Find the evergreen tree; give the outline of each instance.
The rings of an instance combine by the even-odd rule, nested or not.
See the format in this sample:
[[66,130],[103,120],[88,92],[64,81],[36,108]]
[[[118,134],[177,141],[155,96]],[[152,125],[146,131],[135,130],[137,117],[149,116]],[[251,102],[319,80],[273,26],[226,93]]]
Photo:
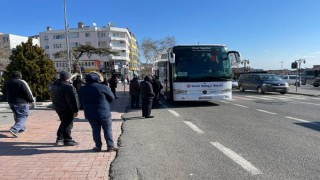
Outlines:
[[10,63],[7,67],[4,76],[6,80],[10,78],[10,74],[14,71],[19,71],[22,73],[22,77],[29,85],[33,94],[37,99],[37,101],[41,101],[50,99],[50,93],[48,88],[50,83],[54,80],[56,72],[53,62],[45,56],[44,50],[37,45],[32,45],[32,40],[30,37],[26,43],[22,43],[12,50],[12,54],[9,59],[10,59]]

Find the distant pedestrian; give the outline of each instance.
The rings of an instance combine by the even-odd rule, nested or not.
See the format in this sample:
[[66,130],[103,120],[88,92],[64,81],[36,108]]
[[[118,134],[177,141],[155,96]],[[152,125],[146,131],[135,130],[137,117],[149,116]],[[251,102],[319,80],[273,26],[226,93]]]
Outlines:
[[139,108],[139,104],[140,92],[140,87],[138,79],[135,75],[134,78],[130,81],[129,86],[129,90],[131,97],[131,108]]
[[84,81],[82,80],[80,75],[77,75],[76,78],[72,83],[75,88],[77,92],[78,94],[80,89],[80,88],[84,83]]
[[58,146],[64,145],[65,146],[75,146],[80,144],[73,140],[71,136],[71,131],[73,127],[73,119],[78,116],[79,107],[78,96],[75,88],[70,84],[69,79],[71,78],[71,74],[65,71],[61,71],[59,74],[60,78],[54,82],[51,91],[51,96],[52,102],[56,112],[58,115],[61,121],[60,125],[57,131],[57,135],[56,144]]
[[113,74],[109,81],[109,85],[111,89],[111,90],[113,93],[116,99],[117,98],[118,98],[116,94],[116,91],[117,85],[119,82],[117,77],[114,73],[114,76]]
[[145,75],[144,82],[143,80],[140,84],[140,92],[142,99],[142,116],[146,118],[152,118],[155,116],[151,116],[151,112],[153,101],[153,99],[155,95],[153,91],[152,82],[152,77],[148,75],[146,77]]
[[99,83],[99,78],[97,74],[93,73],[87,74],[85,79],[87,84],[80,89],[80,94],[84,107],[84,111],[85,117],[89,122],[91,126],[92,130],[93,139],[95,143],[94,151],[100,152],[102,148],[101,131],[101,127],[103,129],[104,135],[106,141],[107,147],[107,152],[117,151],[117,148],[114,147],[114,143],[112,133],[112,121],[110,108],[110,104],[115,98],[110,88],[109,87]]
[[5,98],[6,98],[13,113],[15,124],[11,127],[9,131],[14,137],[18,137],[18,133],[24,132],[26,131],[26,127],[25,126],[29,113],[29,103],[33,103],[34,99],[31,91],[29,86],[26,81],[22,80],[22,76],[21,72],[17,71],[14,71],[11,75],[11,80],[5,82],[3,89],[3,94]]
[[160,105],[160,94],[161,90],[163,87],[163,86],[159,80],[160,79],[156,76],[154,76],[153,79],[152,83],[153,89],[155,95],[153,103],[153,107],[154,106]]

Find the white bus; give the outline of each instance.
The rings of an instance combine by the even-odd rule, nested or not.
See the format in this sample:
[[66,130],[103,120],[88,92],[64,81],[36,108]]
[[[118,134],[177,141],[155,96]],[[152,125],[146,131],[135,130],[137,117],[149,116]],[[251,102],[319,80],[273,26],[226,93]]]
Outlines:
[[239,52],[235,51],[228,51],[225,45],[186,45],[182,46],[178,45],[168,49],[168,57],[167,61],[160,61],[156,63],[157,69],[156,75],[158,75],[164,86],[163,93],[165,98],[170,101],[211,101],[228,99],[232,99],[232,78],[233,76],[231,67],[233,61],[240,62],[241,60]]

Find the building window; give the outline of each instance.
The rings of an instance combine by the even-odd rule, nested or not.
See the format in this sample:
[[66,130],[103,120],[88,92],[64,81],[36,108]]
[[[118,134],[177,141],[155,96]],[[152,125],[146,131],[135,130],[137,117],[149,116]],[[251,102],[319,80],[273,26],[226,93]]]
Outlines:
[[107,45],[106,41],[102,41],[98,43],[99,47],[106,47],[106,43]]
[[71,32],[69,35],[70,38],[79,38],[79,33],[77,32]]
[[49,49],[49,46],[46,46],[45,49]]
[[79,43],[77,42],[71,42],[71,45],[69,46],[74,47],[79,47]]
[[53,35],[53,39],[64,39],[66,37],[63,35]]
[[90,37],[90,33],[85,33],[85,37]]
[[106,37],[106,33],[101,33],[101,37]]
[[48,36],[44,36],[44,40],[48,40],[49,39]]
[[62,48],[62,45],[60,44],[54,44],[53,47],[56,48]]
[[50,54],[46,54],[46,57],[50,59]]

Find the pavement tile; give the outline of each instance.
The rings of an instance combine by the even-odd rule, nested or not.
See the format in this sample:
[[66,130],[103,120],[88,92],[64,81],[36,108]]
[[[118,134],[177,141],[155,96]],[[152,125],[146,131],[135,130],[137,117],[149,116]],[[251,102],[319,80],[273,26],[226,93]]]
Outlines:
[[[74,126],[72,132],[72,136],[74,140],[80,142],[80,146],[72,146],[68,147],[64,146],[59,147],[55,146],[56,134],[57,129],[60,123],[57,115],[54,110],[46,108],[46,106],[38,106],[33,110],[31,110],[26,126],[28,131],[20,134],[18,138],[13,138],[8,130],[11,126],[13,122],[12,114],[8,123],[2,123],[0,127],[0,179],[78,179],[108,179],[110,165],[116,156],[116,152],[110,153],[106,152],[107,147],[104,141],[103,148],[103,152],[96,153],[91,150],[94,146],[92,135],[91,128],[88,122],[84,117],[83,111],[78,112],[78,116],[74,121]],[[114,101],[111,105],[113,124],[113,136],[116,145],[121,134],[121,127],[123,122],[121,117],[125,112],[126,108],[129,104],[128,87],[127,91],[123,92],[123,86],[119,85],[118,92],[119,98]],[[104,139],[103,134],[101,139]]]

